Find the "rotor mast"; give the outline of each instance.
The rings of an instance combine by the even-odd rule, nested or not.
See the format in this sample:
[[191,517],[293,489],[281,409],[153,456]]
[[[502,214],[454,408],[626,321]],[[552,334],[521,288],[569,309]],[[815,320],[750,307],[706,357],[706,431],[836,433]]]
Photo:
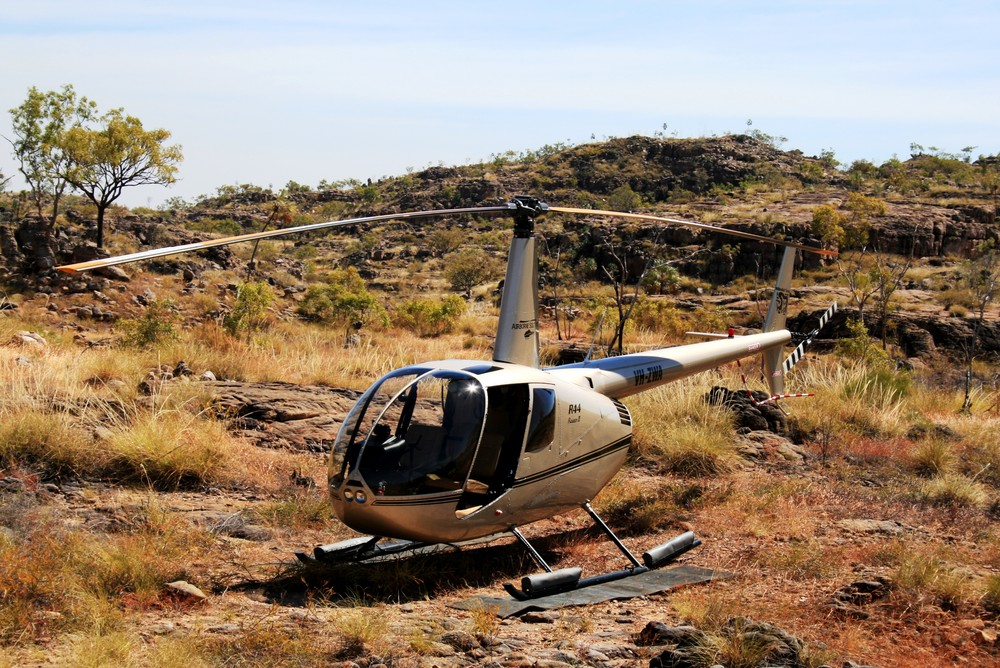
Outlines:
[[538,304],[538,268],[536,239],[534,233],[535,217],[548,210],[548,206],[533,197],[518,196],[508,205],[512,210],[514,221],[514,233],[511,243],[503,289],[500,314],[494,348],[493,360],[538,368],[539,363]]

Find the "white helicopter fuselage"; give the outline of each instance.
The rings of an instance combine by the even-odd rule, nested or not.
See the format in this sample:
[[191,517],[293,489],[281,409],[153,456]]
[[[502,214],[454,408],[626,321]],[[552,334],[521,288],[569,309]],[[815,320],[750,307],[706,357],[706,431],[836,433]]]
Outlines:
[[[398,411],[378,404],[379,416],[367,413],[367,425],[345,423],[345,427],[372,431],[381,420],[394,435],[372,442],[364,432],[354,436],[360,447],[349,453],[351,435],[341,430],[331,462],[330,491],[335,513],[348,526],[363,533],[426,542],[457,542],[491,535],[577,508],[593,499],[624,464],[632,436],[632,418],[619,399],[789,342],[787,329],[773,332],[691,344],[546,369],[494,361],[450,360],[414,365],[411,381],[393,396],[398,404],[412,387],[442,382],[467,383],[474,400],[458,409],[473,418],[458,426],[448,425],[447,401],[437,402],[433,394],[423,405],[427,424],[399,427]],[[396,449],[392,456],[365,454],[370,448]],[[405,470],[406,484],[393,484],[394,471]]]
[[[417,373],[407,387],[430,385],[446,374],[452,383],[468,383],[468,395],[475,398],[459,408],[469,418],[463,423],[449,424],[447,401],[440,409],[433,389],[428,400],[420,399],[426,423],[399,425],[391,402],[374,422],[389,422],[394,434],[386,440],[365,438],[363,447],[351,454],[348,436],[341,431],[331,463],[331,496],[336,514],[345,524],[363,533],[430,542],[455,542],[493,534],[579,507],[581,503],[593,498],[623,464],[631,441],[631,420],[628,409],[615,400],[542,370],[507,363],[470,360],[449,360],[417,365]],[[370,447],[399,450],[389,457],[366,454]],[[401,402],[408,391],[404,388],[395,403]],[[347,467],[339,455],[348,456]]]

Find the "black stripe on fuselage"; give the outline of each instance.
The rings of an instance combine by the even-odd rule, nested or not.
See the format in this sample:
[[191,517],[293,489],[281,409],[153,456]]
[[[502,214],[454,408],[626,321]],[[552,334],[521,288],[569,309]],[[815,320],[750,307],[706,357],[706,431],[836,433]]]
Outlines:
[[627,448],[631,441],[631,434],[599,449],[551,468],[540,471],[520,479],[515,480],[514,487],[535,483],[550,477],[563,474],[571,470],[605,457],[623,448]]
[[455,503],[461,495],[461,489],[456,492],[446,496],[434,497],[419,494],[410,496],[386,498],[376,498],[371,505],[386,506],[398,506],[418,504],[421,505],[432,505],[450,503]]

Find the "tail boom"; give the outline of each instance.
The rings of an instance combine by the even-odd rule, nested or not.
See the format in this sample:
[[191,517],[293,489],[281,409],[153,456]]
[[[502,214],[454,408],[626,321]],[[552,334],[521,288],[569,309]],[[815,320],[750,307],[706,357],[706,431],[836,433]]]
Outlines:
[[549,373],[593,390],[612,398],[617,399],[658,387],[667,383],[750,356],[773,349],[779,350],[791,340],[791,335],[786,329],[766,333],[715,340],[572,364],[549,369]]

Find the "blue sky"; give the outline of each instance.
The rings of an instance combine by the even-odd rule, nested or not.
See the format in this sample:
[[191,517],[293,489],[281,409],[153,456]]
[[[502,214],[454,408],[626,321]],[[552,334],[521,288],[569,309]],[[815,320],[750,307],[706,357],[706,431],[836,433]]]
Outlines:
[[[130,189],[120,201],[128,205],[156,205],[172,195],[191,199],[227,184],[249,183],[280,188],[290,180],[314,186],[321,180],[377,178],[437,164],[459,164],[486,159],[493,153],[660,131],[684,137],[744,131],[749,118],[757,130],[788,137],[784,147],[814,155],[831,148],[840,160],[907,158],[911,141],[953,152],[976,145],[973,155],[1000,153],[1000,3],[959,0],[952,2],[659,1],[575,2],[395,2],[173,0],[158,4],[124,0],[0,0],[0,110],[0,135],[11,136],[8,110],[22,102],[29,86],[52,91],[68,83],[106,109],[120,106],[150,127],[165,127],[185,150],[178,183],[170,188]],[[9,149],[0,151],[0,172],[17,171]]]

